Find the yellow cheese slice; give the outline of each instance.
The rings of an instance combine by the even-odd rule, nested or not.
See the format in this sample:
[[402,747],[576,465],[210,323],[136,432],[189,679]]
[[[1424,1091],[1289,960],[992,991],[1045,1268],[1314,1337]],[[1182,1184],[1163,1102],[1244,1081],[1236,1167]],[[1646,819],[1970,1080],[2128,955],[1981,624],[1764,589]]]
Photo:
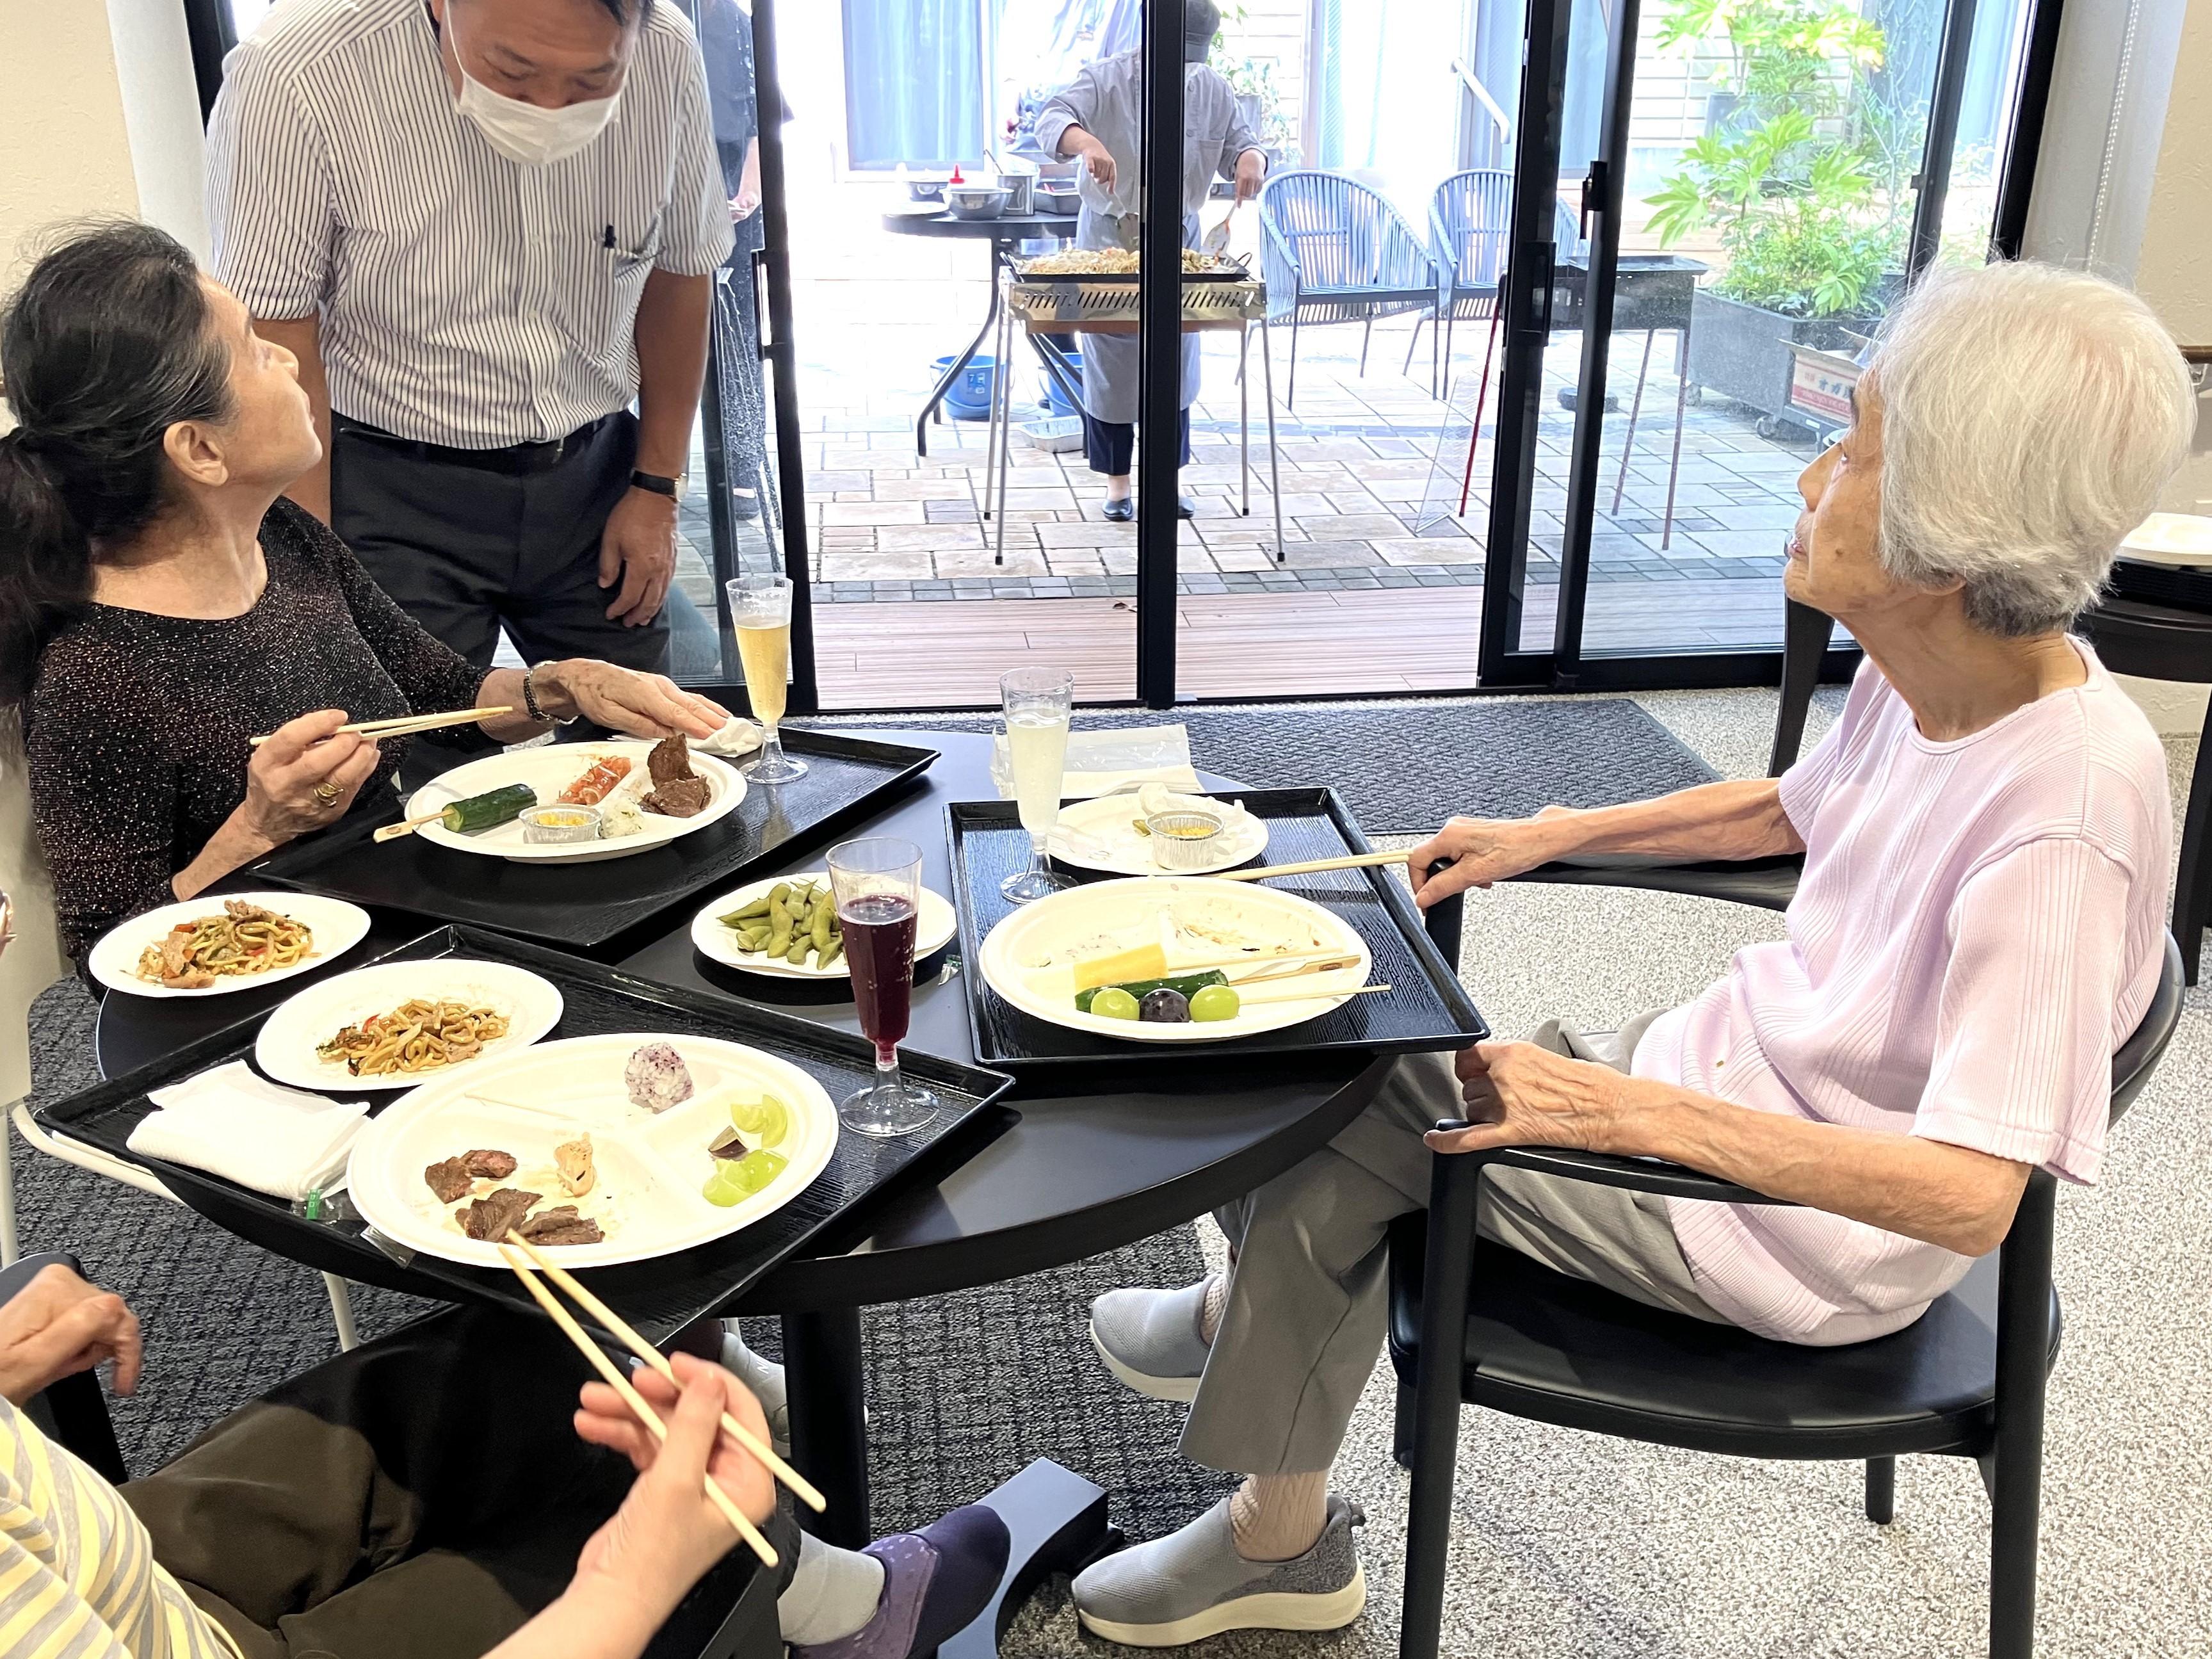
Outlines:
[[1076,993],[1109,985],[1167,977],[1167,958],[1162,945],[1154,943],[1076,959],[1073,964]]

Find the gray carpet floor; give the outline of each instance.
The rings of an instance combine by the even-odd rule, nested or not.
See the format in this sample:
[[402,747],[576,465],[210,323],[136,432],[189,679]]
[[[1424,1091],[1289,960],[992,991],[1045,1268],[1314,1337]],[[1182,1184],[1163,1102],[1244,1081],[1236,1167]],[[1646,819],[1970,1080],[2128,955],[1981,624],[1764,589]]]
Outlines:
[[[1444,1652],[1503,1659],[1601,1656],[1921,1659],[1984,1652],[1987,1504],[1972,1466],[1946,1458],[1904,1461],[1894,1525],[1876,1528],[1860,1516],[1857,1467],[1702,1457],[1470,1413],[1462,1433]],[[2050,1659],[2212,1654],[2212,1121],[2199,1103],[2212,1073],[2212,1003],[2193,991],[2172,1049],[2113,1141],[2100,1187],[2061,1194],[2057,1268],[2068,1333],[2049,1407],[2039,1653]],[[1210,1503],[1222,1487],[1173,1459],[1179,1409],[1135,1401],[1100,1375],[1084,1334],[1084,1304],[1107,1284],[1182,1282],[1221,1248],[1204,1222],[1091,1262],[970,1295],[872,1312],[869,1328],[878,1521],[908,1525],[972,1495],[1034,1455],[1055,1455],[1117,1492],[1115,1520],[1139,1538],[1166,1529]],[[319,1282],[157,1202],[33,1159],[16,1148],[27,1243],[70,1247],[149,1313],[149,1382],[118,1416],[138,1466],[167,1455],[200,1424],[333,1347]],[[1778,918],[1668,896],[1504,886],[1470,906],[1463,975],[1501,1032],[1559,1014],[1595,1027],[1698,991],[1736,945],[1777,933]],[[1407,1481],[1389,1459],[1390,1391],[1378,1374],[1356,1418],[1337,1484],[1365,1507],[1369,1612],[1331,1637],[1231,1636],[1202,1644],[1201,1659],[1305,1655],[1380,1659],[1395,1653]],[[1717,691],[1636,700],[1718,775],[1753,775],[1763,767],[1771,696]],[[49,994],[34,1019],[43,1089],[81,1076],[88,1005],[64,987]],[[1059,1584],[1041,1590],[1015,1625],[1006,1651],[1048,1659],[1115,1651],[1080,1634]],[[363,1293],[363,1324],[379,1329],[408,1314],[404,1299]],[[2195,747],[2186,740],[2168,745],[2179,811]],[[1814,735],[1838,701],[1822,693]]]

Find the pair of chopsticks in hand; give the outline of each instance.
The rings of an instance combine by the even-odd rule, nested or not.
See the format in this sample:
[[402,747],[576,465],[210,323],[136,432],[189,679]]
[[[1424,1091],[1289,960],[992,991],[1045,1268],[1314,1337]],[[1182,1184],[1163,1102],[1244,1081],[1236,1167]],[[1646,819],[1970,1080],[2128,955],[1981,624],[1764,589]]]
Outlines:
[[[331,735],[349,732],[380,740],[460,724],[471,724],[514,712],[511,704],[434,714],[423,714],[343,725]],[[272,739],[274,733],[256,735],[248,740],[256,748]]]
[[[512,1229],[500,1251],[526,1290],[582,1352],[605,1382],[611,1386],[657,1441],[666,1441],[666,1426],[654,1409],[640,1395],[614,1362],[540,1282],[531,1264],[568,1293],[588,1315],[669,1382],[682,1387],[667,1359],[573,1276]],[[826,1503],[820,1492],[726,1411],[721,1415],[721,1430],[814,1510],[823,1511]],[[776,1551],[708,1472],[703,1483],[707,1496],[765,1566],[774,1569],[779,1561]]]

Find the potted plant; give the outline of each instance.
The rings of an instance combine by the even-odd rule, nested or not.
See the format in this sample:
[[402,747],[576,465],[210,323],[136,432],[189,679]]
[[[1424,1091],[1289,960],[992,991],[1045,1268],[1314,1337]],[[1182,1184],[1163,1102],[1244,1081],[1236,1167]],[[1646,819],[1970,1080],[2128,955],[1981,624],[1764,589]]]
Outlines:
[[1921,113],[1893,111],[1876,95],[1871,82],[1887,52],[1884,32],[1844,0],[1669,0],[1657,36],[1662,48],[1711,51],[1717,58],[1712,129],[1685,150],[1680,167],[1647,203],[1656,210],[1650,226],[1666,247],[1698,231],[1715,232],[1726,268],[1693,298],[1686,374],[1692,387],[1709,389],[1759,410],[1761,434],[1771,436],[1789,406],[1793,343],[1836,349],[1869,331],[1884,306],[1910,216],[1905,177]]

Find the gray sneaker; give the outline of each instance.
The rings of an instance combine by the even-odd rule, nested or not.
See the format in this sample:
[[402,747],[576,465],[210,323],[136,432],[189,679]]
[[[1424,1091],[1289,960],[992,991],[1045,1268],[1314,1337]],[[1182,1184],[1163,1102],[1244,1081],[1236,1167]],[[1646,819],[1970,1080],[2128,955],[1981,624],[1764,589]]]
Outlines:
[[1177,1646],[1236,1629],[1324,1631],[1352,1623],[1364,1607],[1365,1583],[1350,1529],[1365,1518],[1357,1506],[1332,1495],[1323,1532],[1311,1550],[1283,1562],[1250,1562],[1237,1553],[1227,1498],[1178,1532],[1132,1547],[1094,1564],[1075,1579],[1071,1589],[1080,1621],[1088,1631],[1114,1642],[1143,1647]]
[[1209,1351],[1200,1333],[1209,1277],[1179,1290],[1119,1289],[1103,1294],[1091,1304],[1091,1334],[1095,1348],[1112,1374],[1142,1395],[1169,1402],[1188,1402],[1194,1398]]

